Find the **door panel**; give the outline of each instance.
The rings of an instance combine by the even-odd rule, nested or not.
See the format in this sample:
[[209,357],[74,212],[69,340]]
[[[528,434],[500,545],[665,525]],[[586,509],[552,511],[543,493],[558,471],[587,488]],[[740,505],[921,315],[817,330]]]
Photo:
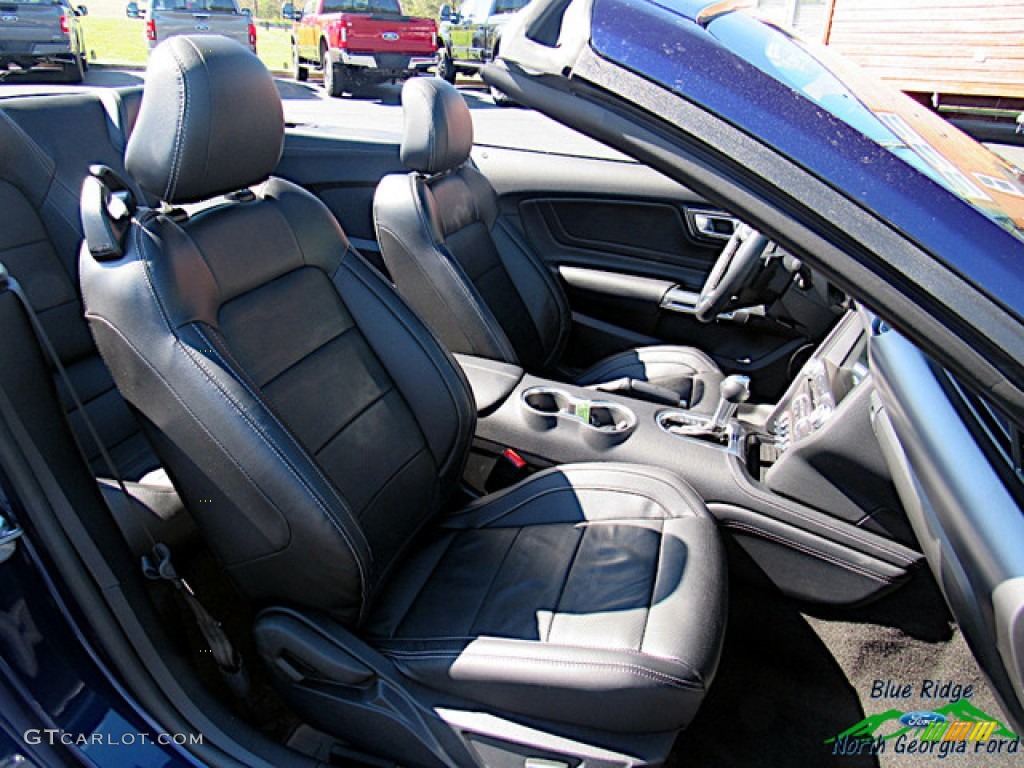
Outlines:
[[581,367],[624,348],[668,342],[697,347],[712,355],[725,371],[757,372],[759,392],[773,391],[789,380],[791,372],[787,362],[806,342],[785,329],[760,319],[740,316],[736,319],[723,319],[711,324],[698,324],[689,315],[665,309],[662,305],[667,293],[678,284],[669,281],[573,266],[558,267],[558,273],[566,288],[574,314],[573,333],[566,352],[566,363]]
[[563,282],[573,313],[573,333],[566,351],[566,364],[583,367],[609,354],[637,345],[664,343],[694,346],[712,355],[724,370],[758,374],[773,387],[787,375],[787,361],[804,342],[776,323],[760,318],[700,324],[692,315],[662,307],[664,296],[672,287],[698,293],[729,235],[729,217],[697,194],[651,170],[623,159],[565,156],[487,147],[474,152],[474,160],[498,191],[502,216],[519,230]]
[[592,265],[603,264],[611,268],[672,277],[688,288],[699,288],[719,250],[694,242],[688,231],[684,210],[679,204],[625,199],[565,198],[542,198],[519,203],[523,222],[534,240],[542,241],[545,252],[559,254],[559,264],[574,260]]

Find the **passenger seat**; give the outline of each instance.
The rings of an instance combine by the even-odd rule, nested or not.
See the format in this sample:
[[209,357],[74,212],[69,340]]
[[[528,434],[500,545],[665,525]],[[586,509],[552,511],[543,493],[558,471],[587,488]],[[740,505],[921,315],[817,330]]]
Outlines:
[[[457,493],[475,430],[476,411],[470,386],[456,363],[393,288],[354,250],[326,205],[301,187],[273,176],[285,132],[280,98],[268,72],[254,55],[222,36],[171,37],[151,55],[141,114],[125,158],[138,185],[173,206],[208,201],[203,212],[185,219],[141,208],[123,235],[82,253],[82,283],[89,324],[124,396],[160,430],[154,445],[175,477],[211,547],[244,594],[262,609],[254,628],[257,647],[281,694],[307,722],[356,748],[412,766],[565,765],[642,766],[663,763],[679,730],[692,720],[715,675],[725,628],[726,570],[719,533],[702,500],[680,477],[660,468],[610,463],[554,467],[500,493],[460,506]],[[124,229],[98,205],[82,209],[91,224]]]

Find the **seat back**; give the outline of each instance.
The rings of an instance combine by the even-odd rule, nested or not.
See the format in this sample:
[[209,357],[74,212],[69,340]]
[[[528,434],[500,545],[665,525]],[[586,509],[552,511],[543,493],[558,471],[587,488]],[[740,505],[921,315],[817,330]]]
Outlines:
[[437,78],[417,78],[406,82],[401,95],[405,116],[401,158],[412,174],[386,176],[375,193],[374,215],[382,256],[399,292],[419,312],[450,350],[523,365],[533,371],[543,370],[557,363],[569,335],[570,315],[566,296],[544,263],[512,228],[499,218],[497,194],[483,175],[468,161],[473,141],[471,116],[463,98],[451,85]]
[[244,592],[257,601],[317,608],[352,626],[361,620],[391,566],[460,479],[476,414],[465,377],[409,308],[349,244],[337,221],[319,200],[293,183],[269,177],[279,158],[284,131],[280,100],[269,73],[251,52],[224,37],[171,37],[151,57],[142,107],[126,153],[128,170],[147,191],[176,206],[227,194],[186,218],[140,209],[130,227],[120,256],[95,258],[83,249],[82,278],[88,317],[100,349],[125,396],[147,420],[157,450],[218,557]]
[[[160,466],[138,423],[119,394],[96,349],[84,319],[78,284],[78,251],[83,237],[78,213],[79,193],[90,164],[101,163],[121,169],[125,138],[117,119],[121,100],[116,92],[106,95],[107,105],[92,93],[6,100],[0,108],[0,229],[0,260],[21,284],[55,348],[87,412],[123,478],[137,479]],[[105,475],[109,473],[60,377],[52,370],[63,406],[96,474]]]

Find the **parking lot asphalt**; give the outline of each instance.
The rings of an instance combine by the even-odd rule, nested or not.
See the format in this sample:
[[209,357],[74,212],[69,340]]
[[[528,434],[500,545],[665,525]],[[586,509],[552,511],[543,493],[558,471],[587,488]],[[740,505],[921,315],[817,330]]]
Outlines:
[[[281,95],[286,119],[290,125],[329,129],[335,134],[364,140],[397,141],[402,132],[401,85],[389,84],[374,87],[358,97],[329,98],[317,81],[300,83],[285,77],[276,77],[276,82]],[[625,159],[622,155],[531,110],[518,107],[497,107],[482,82],[474,78],[460,81],[459,86],[473,113],[476,143],[540,151],[606,158]],[[138,85],[144,83],[144,72],[93,66],[80,87],[61,84],[44,74],[10,77],[0,85],[0,97],[22,93],[63,92],[85,88],[106,88]],[[1024,147],[995,145],[989,147],[1020,168],[1024,168]]]
[[[300,83],[285,77],[275,77],[287,121],[290,125],[329,128],[336,134],[365,140],[398,141],[402,132],[401,84],[386,84],[373,87],[357,97],[329,98],[318,82]],[[497,107],[483,84],[477,78],[458,84],[473,112],[476,143],[568,154],[622,159],[621,155],[531,110],[518,107]],[[144,82],[144,72],[93,66],[87,73],[84,84],[75,86],[60,83],[53,77],[40,72],[9,77],[0,87],[0,96],[48,92],[64,92],[86,88],[108,88],[138,85]]]

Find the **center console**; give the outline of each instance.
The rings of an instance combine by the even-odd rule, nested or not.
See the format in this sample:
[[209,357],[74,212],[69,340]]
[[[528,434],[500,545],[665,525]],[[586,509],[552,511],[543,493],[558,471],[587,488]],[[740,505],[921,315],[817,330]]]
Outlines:
[[871,380],[864,359],[862,317],[850,311],[802,369],[778,405],[743,405],[745,387],[721,386],[736,402],[720,401],[717,414],[704,414],[536,377],[508,365],[457,355],[477,395],[479,415],[470,473],[484,476],[504,450],[510,447],[534,469],[571,462],[608,461],[654,465],[673,469],[703,497],[724,531],[785,593],[818,602],[849,603],[866,599],[899,583],[922,555],[904,545],[893,521],[903,519],[871,428]]

